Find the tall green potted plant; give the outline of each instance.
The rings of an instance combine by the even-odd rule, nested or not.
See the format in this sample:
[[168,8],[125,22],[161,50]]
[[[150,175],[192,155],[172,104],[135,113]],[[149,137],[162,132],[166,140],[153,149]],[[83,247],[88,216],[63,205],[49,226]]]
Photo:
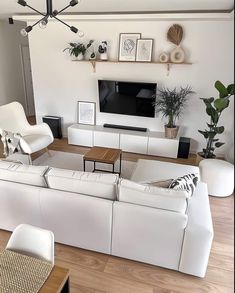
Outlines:
[[206,106],[206,112],[209,117],[209,121],[207,124],[208,129],[202,130],[197,130],[202,134],[206,140],[206,145],[201,152],[198,153],[197,164],[204,158],[214,158],[216,157],[215,153],[215,149],[220,147],[225,144],[219,141],[216,135],[222,134],[225,130],[224,126],[219,126],[219,121],[222,113],[225,109],[229,107],[230,101],[230,97],[234,95],[234,84],[231,84],[226,87],[220,81],[216,81],[214,86],[218,90],[219,94],[218,98],[211,97],[209,98],[201,98]]
[[164,118],[165,116],[168,120],[167,124],[165,126],[165,136],[168,138],[175,138],[177,135],[179,127],[176,124],[176,120],[182,115],[184,108],[186,105],[188,100],[188,96],[193,93],[192,88],[188,86],[184,88],[182,86],[178,92],[176,88],[172,90],[167,88],[165,88],[158,90],[158,92],[156,96],[156,101],[154,102],[155,108],[156,113],[161,113]]

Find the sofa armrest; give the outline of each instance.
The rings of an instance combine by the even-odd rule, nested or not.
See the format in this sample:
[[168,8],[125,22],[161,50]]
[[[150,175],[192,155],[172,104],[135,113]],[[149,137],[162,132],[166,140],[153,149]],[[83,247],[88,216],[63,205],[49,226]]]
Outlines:
[[185,232],[180,263],[179,267],[179,271],[201,277],[205,276],[210,253],[213,237],[213,227],[210,208],[209,201],[207,186],[205,183],[199,182],[198,186],[194,194],[190,200],[188,210],[188,222],[186,227]]
[[33,125],[29,125],[25,130],[23,134],[23,136],[28,135],[35,135],[33,134],[42,135],[47,135],[51,137],[53,141],[54,139],[54,138],[51,130],[47,123],[40,123],[42,124]]

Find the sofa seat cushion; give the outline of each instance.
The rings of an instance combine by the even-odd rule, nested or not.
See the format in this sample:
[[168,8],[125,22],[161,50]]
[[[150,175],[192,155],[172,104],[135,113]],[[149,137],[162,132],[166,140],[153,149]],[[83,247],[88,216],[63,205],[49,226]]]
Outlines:
[[184,190],[176,190],[167,188],[163,188],[140,184],[127,180],[123,179],[120,183],[119,188],[119,195],[118,197],[119,201],[131,203],[139,205],[148,206],[154,208],[169,210],[182,213],[185,213],[187,208],[187,199],[189,198],[189,194]]
[[117,196],[117,185],[119,177],[118,175],[114,174],[93,173],[69,170],[59,169],[55,168],[51,168],[46,175],[47,184],[49,188],[88,195],[112,200],[116,200]]
[[20,163],[11,162],[5,161],[0,161],[0,179],[2,180],[15,182],[30,185],[42,187],[47,187],[47,184],[45,179],[44,176],[48,169],[48,167],[44,166],[40,166],[24,165]]

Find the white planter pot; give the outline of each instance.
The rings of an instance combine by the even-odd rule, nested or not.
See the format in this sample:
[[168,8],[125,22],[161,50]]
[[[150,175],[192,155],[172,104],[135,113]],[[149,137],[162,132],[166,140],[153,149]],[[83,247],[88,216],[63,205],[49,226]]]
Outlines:
[[78,58],[76,59],[80,61],[84,59],[84,55],[81,53],[75,58]]
[[79,54],[77,57],[74,55],[71,56],[72,61],[80,61],[84,59],[84,55],[83,54]]
[[106,61],[107,59],[108,61],[108,57],[107,53],[101,53],[100,56],[100,60]]

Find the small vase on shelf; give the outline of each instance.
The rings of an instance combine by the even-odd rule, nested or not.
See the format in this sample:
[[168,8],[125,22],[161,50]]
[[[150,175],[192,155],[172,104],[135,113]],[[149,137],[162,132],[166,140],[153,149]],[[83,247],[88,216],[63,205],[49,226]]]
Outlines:
[[94,52],[92,53],[91,54],[89,60],[92,61],[96,60],[96,53]]
[[106,41],[102,41],[101,45],[99,45],[98,50],[98,51],[100,55],[100,60],[105,61],[109,60],[108,59],[107,48],[107,43]]
[[178,45],[175,49],[174,48],[170,54],[170,56],[171,62],[176,63],[183,63],[185,59],[185,54],[184,50],[180,47]]
[[169,62],[169,54],[165,53],[167,52],[162,52],[159,57],[159,61],[162,63],[166,63]]

